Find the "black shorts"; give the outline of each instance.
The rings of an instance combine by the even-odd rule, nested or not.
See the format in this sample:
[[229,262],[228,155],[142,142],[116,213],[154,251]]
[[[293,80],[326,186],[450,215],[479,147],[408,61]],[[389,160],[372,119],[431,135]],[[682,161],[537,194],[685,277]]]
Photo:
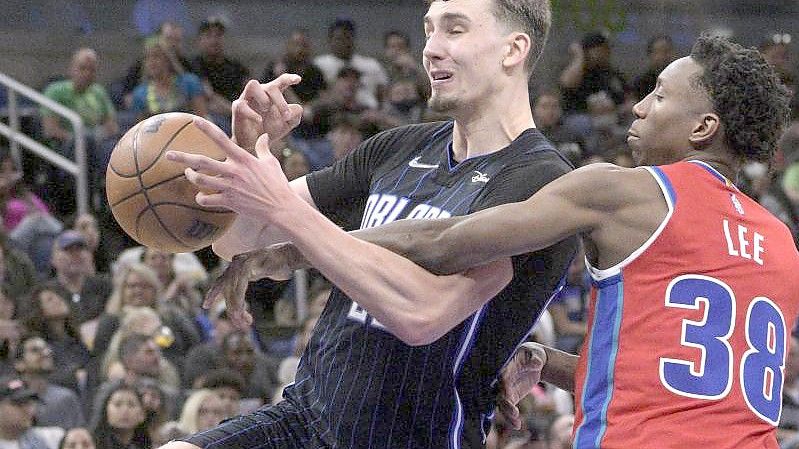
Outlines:
[[291,403],[284,400],[277,404],[264,407],[250,414],[232,418],[223,422],[215,428],[180,439],[204,449],[329,449],[330,445],[317,436],[313,428],[314,418],[305,410],[299,410]]

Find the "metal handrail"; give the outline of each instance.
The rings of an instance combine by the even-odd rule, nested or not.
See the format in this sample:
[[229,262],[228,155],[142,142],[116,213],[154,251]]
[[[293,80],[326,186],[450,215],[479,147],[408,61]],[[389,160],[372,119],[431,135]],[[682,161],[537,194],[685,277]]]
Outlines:
[[[89,198],[87,173],[86,128],[81,117],[74,111],[58,103],[29,87],[0,72],[0,83],[8,89],[8,109],[9,125],[0,122],[0,133],[11,141],[11,153],[18,165],[20,161],[19,144],[31,152],[64,170],[76,178],[76,204],[79,215],[88,212]],[[75,149],[75,160],[73,161],[64,157],[57,152],[35,140],[20,131],[19,112],[17,94],[21,94],[34,102],[47,108],[70,122],[73,130]]]

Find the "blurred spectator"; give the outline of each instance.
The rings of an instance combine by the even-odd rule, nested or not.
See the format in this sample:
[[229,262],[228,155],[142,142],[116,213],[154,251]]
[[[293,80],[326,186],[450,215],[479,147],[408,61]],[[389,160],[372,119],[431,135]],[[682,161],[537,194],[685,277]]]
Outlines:
[[55,370],[53,352],[49,344],[42,337],[34,336],[25,339],[20,346],[17,354],[15,367],[21,379],[25,381],[30,389],[38,395],[39,401],[36,408],[35,419],[38,426],[56,426],[66,429],[85,425],[85,420],[78,397],[74,391],[51,383],[49,377]]
[[78,326],[84,341],[89,345],[93,338],[96,320],[104,310],[106,301],[111,291],[111,284],[108,278],[100,274],[91,274],[91,255],[89,251],[88,244],[82,234],[73,230],[67,230],[60,234],[53,245],[51,263],[56,273],[47,285],[62,297],[67,299],[69,304],[71,317]]
[[108,254],[105,247],[101,245],[100,232],[97,219],[92,213],[85,213],[80,215],[76,218],[72,228],[76,231],[83,235],[92,258],[91,266],[95,269],[94,275],[98,271],[104,273],[108,273],[110,263]]
[[361,75],[357,93],[358,102],[371,109],[376,109],[382,96],[381,90],[388,84],[388,77],[382,65],[374,58],[355,53],[355,24],[351,19],[335,19],[328,29],[328,42],[330,53],[318,56],[313,62],[322,70],[328,86],[333,85],[340,76],[341,70],[346,67],[350,67],[354,69]]
[[211,322],[213,331],[211,340],[203,344],[194,346],[186,356],[182,376],[185,387],[194,388],[203,385],[204,377],[212,370],[219,367],[219,358],[221,354],[223,343],[227,336],[235,330],[224,309],[217,309],[209,312],[209,318]]
[[192,70],[203,80],[206,94],[209,99],[209,108],[213,113],[226,118],[230,118],[231,102],[239,96],[249,77],[249,70],[239,62],[225,56],[224,39],[227,27],[220,17],[211,17],[200,23],[198,41],[199,53],[192,61]]
[[421,123],[425,107],[425,105],[421,98],[417,87],[413,80],[405,79],[400,79],[393,82],[389,85],[387,99],[380,111],[385,115],[379,124],[381,129],[387,129],[393,127],[414,123]]
[[0,232],[0,287],[9,298],[14,301],[19,301],[27,295],[36,283],[37,279],[36,271],[29,257],[24,253],[10,246],[6,240],[5,234]]
[[783,83],[794,91],[796,90],[796,82],[797,84],[796,74],[790,60],[790,55],[789,44],[791,40],[791,35],[778,33],[771,36],[762,43],[759,48],[765,59],[773,66]]
[[58,447],[58,449],[96,449],[93,437],[87,428],[83,427],[76,427],[67,430]]
[[120,382],[114,384],[100,395],[98,394],[96,407],[90,425],[91,433],[96,437],[96,449],[151,449],[151,442],[144,423],[145,418],[141,395],[133,387]]
[[[128,385],[137,386],[142,379],[149,378],[156,379],[161,387],[164,394],[174,399],[178,394],[178,389],[180,380],[174,367],[163,357],[161,349],[152,336],[152,329],[138,331],[125,327],[120,330],[119,343],[109,346],[109,351],[106,355],[107,377],[107,382],[99,387],[101,392],[116,381],[121,380]],[[131,311],[130,317],[135,321],[137,315]],[[138,309],[144,311],[148,309]]]
[[[172,259],[172,269],[176,276],[189,276],[195,278],[199,284],[208,281],[208,274],[205,268],[197,256],[193,253],[176,253]],[[115,278],[119,277],[132,264],[144,261],[146,247],[142,246],[136,246],[125,249],[115,260],[112,265],[112,273]]]
[[298,104],[307,103],[314,100],[326,86],[324,76],[321,71],[314,63],[312,58],[313,54],[312,45],[306,29],[293,29],[286,42],[284,54],[281,58],[269,64],[264,71],[261,82],[266,83],[285,73],[292,73],[302,76],[301,82],[285,92],[286,95],[296,94]]
[[45,202],[32,192],[30,190],[24,181],[22,172],[18,169],[14,160],[9,152],[3,152],[0,158],[0,209],[2,213],[3,224],[6,232],[12,232],[26,217],[37,213],[44,214],[49,214],[49,210]]
[[586,150],[588,154],[601,156],[605,161],[613,161],[618,152],[626,150],[627,128],[620,125],[616,106],[606,91],[600,91],[589,96],[587,100],[591,131],[586,140]]
[[206,373],[201,383],[200,387],[214,391],[223,402],[224,414],[225,419],[244,413],[241,406],[241,400],[245,382],[241,375],[232,369],[226,368],[221,368],[212,370]]
[[[86,143],[90,188],[92,192],[101,191],[108,158],[119,130],[116,118],[116,111],[105,88],[96,82],[96,74],[98,63],[97,53],[91,48],[81,48],[73,54],[69,70],[69,79],[52,83],[44,89],[44,95],[74,111],[80,116],[88,132]],[[69,159],[74,159],[74,138],[71,124],[43,106],[41,110],[44,137],[48,140],[51,147]],[[46,199],[53,206],[57,215],[62,217],[73,210],[75,201],[75,182],[73,177],[53,167],[48,177],[49,183],[43,192],[49,193]]]
[[70,314],[68,301],[56,291],[46,285],[37,285],[31,293],[28,302],[29,309],[24,320],[26,330],[32,335],[41,336],[49,346],[54,363],[54,372],[49,376],[51,380],[74,391],[80,391],[83,376],[83,372],[89,361],[89,353],[83,342]]
[[[164,47],[164,48],[172,53],[177,61],[183,69],[190,70],[190,62],[183,51],[184,28],[176,22],[166,21],[161,24],[155,37]],[[126,98],[125,104],[129,107],[131,103],[132,99],[131,95],[136,86],[140,84],[145,75],[143,59],[138,59],[128,70],[123,82],[122,89],[122,93]]]
[[584,36],[580,43],[574,43],[568,48],[572,59],[559,77],[564,101],[563,106],[566,113],[585,113],[588,109],[587,101],[590,95],[604,91],[613,101],[617,105],[624,101],[625,83],[623,75],[612,66],[610,42],[606,36],[600,33],[589,33]]
[[359,87],[362,77],[361,72],[354,68],[348,66],[342,68],[332,81],[329,82],[329,86],[311,106],[310,111],[315,115],[323,115],[333,121],[338,116],[351,117],[356,120],[362,112],[374,107],[359,94]]
[[217,425],[224,419],[226,411],[222,399],[215,393],[208,389],[200,389],[191,393],[184,404],[179,420],[182,430],[191,434],[207,430]]
[[426,98],[429,94],[430,84],[426,73],[420,63],[420,59],[412,54],[410,39],[406,33],[396,30],[392,30],[384,34],[383,47],[383,53],[381,58],[381,62],[386,70],[390,82],[395,83],[399,81],[410,81],[416,89],[417,96]]
[[145,413],[145,425],[152,440],[157,440],[157,434],[162,425],[166,423],[173,415],[172,409],[176,406],[175,402],[173,398],[167,397],[156,379],[147,377],[139,379],[136,383],[136,387],[142,398],[142,402]]
[[214,369],[226,367],[232,369],[242,375],[245,380],[245,385],[242,397],[246,399],[259,399],[262,405],[271,401],[273,392],[278,383],[277,377],[278,361],[257,350],[251,334],[243,331],[235,330],[226,335],[218,350],[212,350],[213,346],[205,346],[203,350],[194,351],[187,357],[186,370],[189,381],[198,384],[203,384],[202,375]]
[[161,113],[178,111],[191,113],[204,117],[208,115],[208,104],[199,78],[192,73],[186,72],[179,64],[174,55],[159,42],[155,41],[147,44],[144,51],[144,64],[145,80],[133,90],[131,108],[131,112],[135,114],[137,120]]
[[799,247],[799,122],[794,122],[785,132],[779,142],[779,146],[784,156],[784,167],[774,167],[775,171],[770,178],[770,182],[759,199],[760,203],[790,228]]
[[176,274],[173,261],[176,255],[153,248],[146,248],[143,255],[143,263],[154,271],[165,288],[160,300],[167,304],[177,308],[187,317],[193,320],[198,330],[202,329],[204,335],[209,334],[211,325],[201,307],[203,296],[197,284],[207,277],[206,270]]
[[[105,357],[114,357],[111,347],[115,333],[121,329],[120,323],[125,320],[131,308],[148,308],[157,314],[159,327],[146,331],[138,326],[138,331],[154,336],[159,332],[165,333],[161,342],[165,355],[175,366],[180,367],[189,349],[200,342],[200,334],[194,322],[181,309],[162,300],[163,288],[155,272],[144,264],[135,264],[130,266],[125,274],[121,277],[109,299],[105,312],[101,317],[98,325],[95,344],[93,350],[94,354],[103,354],[107,348],[110,353]],[[137,330],[136,326],[130,330]]]
[[575,165],[582,158],[584,144],[581,137],[564,125],[562,120],[563,112],[560,101],[560,93],[554,90],[545,90],[540,93],[533,102],[533,113],[536,126],[555,146],[557,149]]
[[673,42],[670,36],[664,35],[659,35],[651,38],[648,42],[646,50],[648,59],[648,65],[647,70],[636,78],[634,82],[634,87],[638,102],[655,89],[657,78],[666,66],[676,58]]
[[16,376],[16,372],[14,366],[15,357],[24,327],[20,324],[16,318],[16,312],[17,306],[15,301],[10,298],[0,288],[0,376]]
[[57,449],[65,431],[58,427],[46,427],[34,426],[34,419],[36,411],[36,404],[39,399],[35,392],[31,390],[23,380],[13,377],[0,379],[0,443],[4,448],[23,449]]

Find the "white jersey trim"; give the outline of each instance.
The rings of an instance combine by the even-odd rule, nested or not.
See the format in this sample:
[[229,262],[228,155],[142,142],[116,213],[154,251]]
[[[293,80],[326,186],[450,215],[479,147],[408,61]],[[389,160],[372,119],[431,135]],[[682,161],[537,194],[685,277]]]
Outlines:
[[623,260],[617,264],[607,269],[601,269],[593,267],[586,257],[586,266],[591,276],[596,281],[600,281],[618,275],[622,269],[631,263],[650,247],[663,231],[673,215],[674,209],[674,199],[670,190],[670,186],[667,186],[668,180],[661,179],[661,176],[651,167],[643,167],[651,174],[658,184],[668,207],[668,212],[658,227],[648,239],[638,248]]

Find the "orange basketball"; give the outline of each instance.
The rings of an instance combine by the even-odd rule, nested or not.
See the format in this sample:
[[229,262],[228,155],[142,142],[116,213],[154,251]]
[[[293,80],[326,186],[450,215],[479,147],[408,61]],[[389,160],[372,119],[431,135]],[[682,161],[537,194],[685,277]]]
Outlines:
[[156,115],[140,122],[130,129],[119,141],[112,152],[106,174],[107,199],[116,220],[126,233],[143,245],[171,253],[195,251],[207,246],[224,233],[234,220],[236,214],[226,209],[209,208],[198,205],[194,199],[199,190],[185,178],[183,165],[166,159],[165,153],[170,150],[206,155],[217,160],[223,160],[226,156],[218,146],[192,123],[198,117],[194,115],[176,112]]

